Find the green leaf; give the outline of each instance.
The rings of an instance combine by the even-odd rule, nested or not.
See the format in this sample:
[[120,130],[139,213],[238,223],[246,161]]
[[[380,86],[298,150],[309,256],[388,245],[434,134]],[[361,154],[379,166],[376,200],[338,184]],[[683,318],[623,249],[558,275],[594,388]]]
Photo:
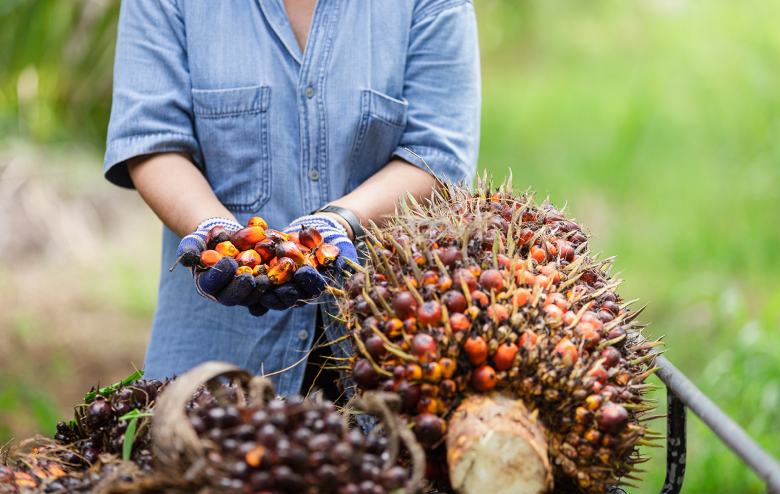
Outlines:
[[121,386],[127,386],[135,380],[143,377],[145,371],[137,370],[122,381],[106,387],[91,392],[84,396],[84,403],[90,403],[95,400],[96,396],[99,394],[104,397],[108,397],[116,391]]
[[124,438],[122,457],[124,461],[129,461],[132,450],[136,428],[137,423],[137,419],[133,418],[127,428]]
[[119,421],[139,418],[146,417],[151,417],[155,415],[152,413],[143,413],[138,410],[134,410],[118,418]]

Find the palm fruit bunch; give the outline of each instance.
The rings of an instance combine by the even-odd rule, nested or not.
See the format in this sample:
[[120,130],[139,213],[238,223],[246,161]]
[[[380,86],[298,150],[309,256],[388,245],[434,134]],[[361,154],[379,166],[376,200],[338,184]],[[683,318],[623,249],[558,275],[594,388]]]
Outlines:
[[634,322],[638,313],[616,291],[622,280],[610,274],[614,258],[600,260],[589,249],[589,233],[546,200],[537,206],[529,190],[514,196],[510,178],[496,189],[485,174],[473,190],[447,182],[424,206],[410,197],[382,229],[373,224],[367,240],[368,262],[346,282],[339,319],[346,325],[356,355],[343,367],[355,382],[359,393],[377,389],[400,394],[406,418],[426,450],[429,463],[428,476],[446,490],[448,479],[444,459],[447,422],[464,399],[483,393],[501,393],[521,401],[547,431],[547,452],[557,491],[568,486],[586,492],[606,492],[626,479],[635,479],[636,463],[644,461],[637,448],[658,436],[646,426],[651,407],[644,396],[653,385],[643,381],[655,371],[651,349],[662,342],[649,343],[640,333],[644,327]]
[[347,494],[382,494],[396,491],[403,492],[409,479],[406,468],[394,465],[395,458],[389,460],[388,439],[375,435],[365,435],[359,431],[347,429],[344,416],[336,411],[332,402],[305,400],[300,396],[293,396],[283,400],[272,400],[262,407],[230,403],[222,405],[212,402],[190,408],[187,418],[203,444],[208,464],[206,475],[219,489],[232,489],[245,492]]
[[253,217],[248,222],[246,227],[231,234],[223,226],[216,226],[207,233],[207,249],[201,253],[199,265],[204,268],[214,266],[224,257],[234,258],[238,264],[237,275],[248,274],[256,276],[256,282],[264,286],[279,285],[288,282],[299,267],[306,266],[317,269],[331,265],[341,252],[337,246],[323,242],[322,236],[316,228],[304,225],[300,231],[286,234],[269,228],[266,222],[260,217]]

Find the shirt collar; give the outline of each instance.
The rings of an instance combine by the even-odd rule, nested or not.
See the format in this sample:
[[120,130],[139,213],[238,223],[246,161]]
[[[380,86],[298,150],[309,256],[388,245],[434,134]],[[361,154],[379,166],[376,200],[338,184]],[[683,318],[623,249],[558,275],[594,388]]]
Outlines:
[[285,9],[282,0],[258,0],[260,7],[268,22],[274,31],[293,58],[297,61],[299,65],[302,64],[303,54],[292,29]]

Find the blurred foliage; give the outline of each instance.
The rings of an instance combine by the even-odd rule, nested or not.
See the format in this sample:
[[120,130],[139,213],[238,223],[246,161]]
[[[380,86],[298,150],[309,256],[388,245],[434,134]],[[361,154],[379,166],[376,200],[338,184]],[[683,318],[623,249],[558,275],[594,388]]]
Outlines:
[[[668,334],[669,358],[775,457],[780,457],[780,296],[780,228],[780,62],[779,3],[771,0],[708,2],[697,0],[650,0],[639,2],[602,0],[475,0],[480,27],[484,87],[480,165],[501,178],[512,168],[515,187],[534,187],[560,206],[568,201],[570,212],[597,233],[593,248],[618,256],[618,269],[626,269],[623,295],[653,301],[642,320],[654,322],[647,331],[657,336]],[[0,6],[0,135],[19,134],[43,143],[78,140],[102,149],[110,107],[111,72],[118,1],[5,0]],[[689,454],[684,493],[764,492],[762,482],[697,419],[689,413]],[[149,314],[151,284],[139,278],[128,255],[112,268],[113,284],[133,294],[121,310]],[[664,476],[663,450],[654,450],[646,481],[635,492],[658,492]],[[0,388],[2,404],[42,403],[14,388]],[[658,392],[659,406],[664,409],[665,392]],[[51,427],[42,414],[40,427]]]

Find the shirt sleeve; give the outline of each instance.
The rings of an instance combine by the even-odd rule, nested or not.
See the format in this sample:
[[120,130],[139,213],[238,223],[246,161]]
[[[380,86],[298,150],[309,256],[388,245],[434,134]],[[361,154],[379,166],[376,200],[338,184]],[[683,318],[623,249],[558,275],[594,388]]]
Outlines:
[[134,0],[121,2],[114,70],[113,99],[104,160],[104,177],[115,184],[129,189],[134,187],[126,167],[126,160],[137,155],[161,152],[190,152],[196,163],[201,163],[201,155],[193,129],[190,77],[186,49],[184,22],[180,11],[172,0]]
[[417,9],[412,21],[405,73],[404,98],[408,103],[407,124],[399,145],[393,154],[421,168],[426,169],[421,160],[409,152],[405,148],[422,157],[437,175],[444,175],[455,183],[465,178],[467,184],[471,184],[477,167],[480,131],[481,89],[480,65],[476,18],[472,3],[465,0],[445,0]]

